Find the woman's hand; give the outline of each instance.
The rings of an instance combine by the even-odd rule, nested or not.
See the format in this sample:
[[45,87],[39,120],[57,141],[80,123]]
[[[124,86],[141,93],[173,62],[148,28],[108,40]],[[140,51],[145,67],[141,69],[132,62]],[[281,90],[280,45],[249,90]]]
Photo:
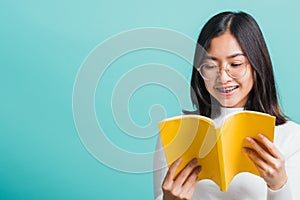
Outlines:
[[248,137],[247,136],[246,141],[250,144],[252,148],[244,148],[245,153],[247,153],[249,157],[253,162],[256,166],[260,175],[265,181],[270,189],[277,190],[284,186],[287,180],[287,177],[285,169],[285,162],[284,157],[274,144],[264,136],[261,134],[258,135],[259,140],[257,141],[252,138]]
[[176,177],[174,177],[174,175],[177,169],[180,165],[182,161],[182,158],[180,158],[174,162],[170,167],[167,173],[162,185],[162,189],[164,194],[164,200],[185,199],[190,199],[192,196],[197,183],[198,175],[199,174],[201,170],[201,166],[197,166],[197,159],[194,158],[193,160],[188,163]]

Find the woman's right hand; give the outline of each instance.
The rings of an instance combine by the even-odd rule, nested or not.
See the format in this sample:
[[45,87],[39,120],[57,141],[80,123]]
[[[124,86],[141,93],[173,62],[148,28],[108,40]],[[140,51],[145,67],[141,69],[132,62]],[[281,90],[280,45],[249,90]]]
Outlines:
[[174,177],[175,173],[177,169],[180,165],[182,161],[182,158],[180,158],[174,162],[170,167],[163,182],[162,187],[163,192],[164,196],[163,198],[164,200],[185,199],[191,199],[192,196],[196,186],[198,178],[198,176],[201,170],[201,166],[197,165],[197,159],[195,158],[188,163],[176,177]]

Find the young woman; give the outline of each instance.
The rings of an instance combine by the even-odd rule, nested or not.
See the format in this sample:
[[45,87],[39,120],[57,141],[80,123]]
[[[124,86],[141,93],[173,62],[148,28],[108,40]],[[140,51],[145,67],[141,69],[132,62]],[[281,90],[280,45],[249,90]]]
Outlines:
[[259,142],[249,137],[245,138],[251,147],[243,149],[258,169],[260,177],[249,173],[240,173],[234,178],[226,192],[221,192],[217,185],[209,180],[197,181],[198,174],[201,173],[201,166],[197,166],[197,159],[192,160],[175,178],[174,174],[181,161],[180,157],[168,169],[163,151],[158,151],[162,147],[160,137],[157,143],[157,151],[154,161],[155,169],[161,169],[154,172],[154,181],[155,199],[176,199],[225,200],[243,199],[264,200],[300,200],[300,190],[296,187],[300,186],[300,126],[292,121],[287,120],[281,112],[278,103],[271,60],[261,31],[257,23],[250,15],[243,12],[223,12],[212,17],[203,28],[197,41],[200,47],[196,47],[191,83],[191,98],[196,109],[195,113],[210,117],[219,122],[226,114],[243,110],[252,110],[267,113],[276,117],[276,123],[274,139],[274,143],[270,142],[263,134],[259,134]]

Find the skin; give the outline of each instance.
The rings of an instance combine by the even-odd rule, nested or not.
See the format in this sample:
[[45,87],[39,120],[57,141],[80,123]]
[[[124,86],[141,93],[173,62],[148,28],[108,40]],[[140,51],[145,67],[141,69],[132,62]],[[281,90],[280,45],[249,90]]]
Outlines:
[[[235,108],[244,106],[248,98],[248,95],[253,86],[253,76],[252,69],[250,64],[248,64],[246,74],[242,77],[238,79],[230,77],[224,69],[220,69],[219,76],[214,80],[205,80],[205,84],[206,88],[211,95],[224,107],[228,107]],[[244,56],[243,52],[239,44],[235,38],[229,32],[225,32],[225,33],[218,37],[214,38],[211,42],[210,47],[207,52],[209,59],[206,60],[219,66],[223,66],[229,65],[235,63],[248,63],[248,60],[246,56]],[[233,88],[231,87],[238,87],[238,88],[229,93],[221,92],[219,89]]]
[[[268,187],[273,190],[277,190],[283,187],[287,181],[287,177],[285,167],[285,162],[284,157],[274,144],[263,135],[259,133],[258,137],[258,141],[246,136],[245,140],[250,144],[251,148],[243,148],[244,151],[256,166],[260,175],[265,181]],[[221,69],[216,80],[205,80],[205,85],[210,94],[218,100],[223,107],[230,107],[234,108],[239,107],[244,107],[248,98],[248,95],[253,85],[253,71],[249,63],[247,70],[247,72],[242,78],[238,79],[233,78],[228,75],[225,70]],[[201,166],[198,165],[195,158],[183,168],[176,178],[174,175],[176,170],[180,165],[182,161],[179,157],[170,167],[163,182],[162,187],[165,200],[184,199],[191,199],[196,186],[199,173],[201,173]],[[243,52],[238,42],[229,32],[225,32],[225,33],[213,39],[212,38],[210,49],[207,51],[210,58],[220,66],[224,66],[236,60],[248,61]],[[232,87],[237,86],[239,87],[228,95],[221,92],[216,89],[220,87],[223,88]]]
[[259,133],[258,137],[260,141],[255,141],[253,138],[247,137],[246,140],[251,146],[253,148],[243,148],[244,152],[248,154],[248,156],[256,166],[260,175],[265,181],[268,187],[273,190],[277,190],[283,187],[287,181],[287,176],[285,168],[285,162],[284,157],[274,144],[263,135]]

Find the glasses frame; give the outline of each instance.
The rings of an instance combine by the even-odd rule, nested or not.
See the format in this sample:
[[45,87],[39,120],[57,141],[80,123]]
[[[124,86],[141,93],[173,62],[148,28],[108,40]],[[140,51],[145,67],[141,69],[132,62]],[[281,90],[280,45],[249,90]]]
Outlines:
[[247,72],[247,67],[249,64],[249,62],[244,62],[240,61],[245,69],[244,73],[240,76],[237,77],[232,75],[229,70],[228,67],[230,64],[228,63],[224,66],[226,67],[221,67],[217,65],[214,65],[218,67],[218,70],[215,77],[213,78],[208,78],[203,75],[201,71],[203,70],[201,70],[206,63],[201,64],[199,68],[197,70],[203,79],[208,80],[212,80],[218,77],[219,75],[220,77],[220,72],[223,68],[229,77],[230,75],[230,77],[235,79],[239,79],[243,77],[244,77]]

